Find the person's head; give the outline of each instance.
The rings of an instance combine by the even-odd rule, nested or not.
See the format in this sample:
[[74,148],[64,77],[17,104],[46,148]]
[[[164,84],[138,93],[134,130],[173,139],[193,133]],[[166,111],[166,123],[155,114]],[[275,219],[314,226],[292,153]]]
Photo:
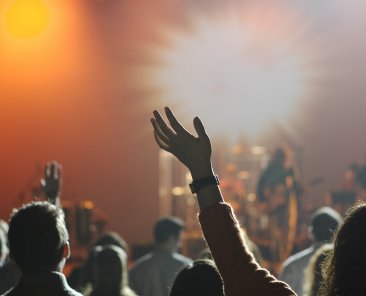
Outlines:
[[102,246],[111,245],[116,246],[122,248],[127,254],[129,251],[129,249],[127,244],[125,241],[118,233],[114,232],[110,231],[112,232],[107,232],[97,239],[93,246],[94,247],[98,246]]
[[224,289],[223,282],[219,273],[213,261],[206,259],[196,260],[193,264],[187,266],[180,271],[177,276],[171,289],[170,296],[183,296],[190,295],[192,296],[207,295],[224,296]]
[[154,227],[154,238],[157,245],[166,249],[173,252],[179,248],[181,241],[181,234],[184,228],[184,224],[182,220],[178,218],[174,217],[166,217],[159,219],[156,223]]
[[366,268],[366,235],[365,231],[366,227],[366,203],[361,203],[348,210],[343,221],[338,229],[334,239],[334,250],[330,252],[326,262],[326,273],[327,277],[324,283],[323,288],[322,295],[335,295],[339,296],[348,295],[365,295],[364,275]]
[[338,226],[341,221],[341,217],[338,212],[329,207],[322,207],[314,212],[311,217],[310,231],[315,241],[320,242],[326,243],[331,241],[336,230]]
[[283,164],[285,161],[286,157],[286,153],[284,148],[283,147],[279,147],[274,151],[272,161],[279,164]]
[[79,281],[79,286],[85,286],[89,283],[93,283],[93,276],[92,265],[94,258],[95,247],[100,247],[109,246],[109,245],[118,247],[123,249],[127,254],[129,251],[128,245],[118,233],[114,232],[107,232],[98,238],[93,245],[82,267],[82,274]]
[[63,211],[55,206],[47,202],[33,202],[22,206],[20,209],[14,209],[10,218],[8,235],[10,255],[23,273],[35,273],[53,271],[61,271],[66,259],[70,255],[70,251],[68,243],[69,236],[65,224]]
[[94,291],[91,295],[135,295],[128,287],[127,268],[127,256],[124,250],[119,247],[111,245],[106,245],[104,246],[97,246],[94,248],[92,260],[93,270],[93,285]]

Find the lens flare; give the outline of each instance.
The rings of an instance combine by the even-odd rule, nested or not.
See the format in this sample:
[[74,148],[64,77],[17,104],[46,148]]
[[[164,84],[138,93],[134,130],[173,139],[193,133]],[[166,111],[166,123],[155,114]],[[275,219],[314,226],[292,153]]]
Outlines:
[[161,46],[157,45],[149,49],[157,63],[143,69],[147,77],[148,88],[161,90],[160,95],[178,105],[185,107],[185,111],[196,114],[202,114],[208,126],[218,132],[237,133],[243,132],[249,136],[255,136],[273,123],[282,123],[292,114],[302,99],[309,95],[312,70],[309,66],[309,54],[303,40],[297,41],[299,33],[294,27],[295,17],[285,11],[263,10],[259,8],[245,11],[229,10],[218,15],[199,15],[192,18],[190,30],[162,29],[167,43]]

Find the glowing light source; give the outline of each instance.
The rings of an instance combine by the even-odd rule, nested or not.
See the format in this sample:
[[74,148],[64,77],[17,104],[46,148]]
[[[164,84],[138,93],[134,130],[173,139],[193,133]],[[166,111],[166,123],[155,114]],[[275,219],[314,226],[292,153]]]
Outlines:
[[245,12],[228,10],[225,14],[222,10],[218,16],[197,16],[191,19],[190,30],[165,30],[164,34],[167,41],[165,45],[153,47],[151,50],[157,63],[144,70],[148,75],[149,87],[161,90],[159,94],[185,108],[191,114],[201,114],[208,126],[216,131],[228,133],[241,131],[250,136],[256,135],[274,122],[281,123],[290,116],[301,99],[308,95],[311,79],[308,53],[303,41],[294,42],[299,33],[294,24],[295,17],[288,11],[269,11],[259,7]]
[[49,22],[50,16],[50,12],[47,6],[43,0],[15,0],[13,4],[10,7],[6,14],[6,24],[8,29],[14,37],[23,38],[28,38],[37,36],[44,32]]

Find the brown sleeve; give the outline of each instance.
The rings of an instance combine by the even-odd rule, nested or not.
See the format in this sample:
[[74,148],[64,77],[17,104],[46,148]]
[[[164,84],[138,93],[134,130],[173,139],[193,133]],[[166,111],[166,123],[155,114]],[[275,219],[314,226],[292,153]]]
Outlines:
[[225,292],[227,296],[235,296],[239,295],[254,296],[268,295],[279,296],[293,296],[295,294],[286,283],[279,281],[266,270],[259,266],[248,249],[243,238],[241,230],[230,205],[223,203],[219,203],[210,207],[201,212],[199,217],[203,232],[216,264],[223,279],[225,287]]

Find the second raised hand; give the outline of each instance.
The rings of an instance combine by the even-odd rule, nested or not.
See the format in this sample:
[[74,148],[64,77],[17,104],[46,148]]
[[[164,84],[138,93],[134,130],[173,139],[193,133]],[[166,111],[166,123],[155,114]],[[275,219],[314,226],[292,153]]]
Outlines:
[[197,133],[198,137],[194,136],[190,133],[182,126],[168,107],[165,107],[165,113],[170,125],[169,126],[158,111],[153,112],[154,117],[151,120],[154,130],[154,136],[160,148],[171,153],[179,159],[190,171],[194,180],[195,179],[205,177],[213,174],[211,166],[211,156],[212,150],[210,140],[199,117],[195,117],[193,121],[194,127]]
[[41,185],[45,193],[48,200],[49,201],[53,204],[58,205],[60,201],[59,201],[62,183],[62,179],[61,174],[62,169],[61,165],[56,162],[57,161],[51,161],[53,162],[48,162],[45,167],[44,174],[44,179],[41,180]]

